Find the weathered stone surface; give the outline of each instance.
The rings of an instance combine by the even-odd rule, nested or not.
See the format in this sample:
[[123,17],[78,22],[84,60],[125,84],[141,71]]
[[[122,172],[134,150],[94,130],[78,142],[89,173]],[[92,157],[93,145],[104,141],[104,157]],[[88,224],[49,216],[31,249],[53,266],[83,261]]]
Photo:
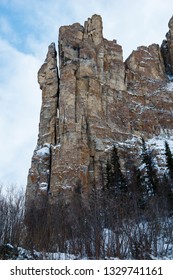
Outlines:
[[165,80],[165,69],[162,56],[161,55],[160,49],[159,45],[154,44],[147,47],[144,46],[138,47],[137,51],[133,51],[132,53],[126,61],[126,68],[128,88],[132,88],[133,90],[137,89],[137,91],[141,93],[145,93],[145,91],[150,89],[153,90],[157,89]]
[[49,47],[47,57],[44,64],[43,64],[38,73],[38,82],[42,91],[42,106],[40,116],[39,133],[38,142],[38,146],[40,146],[44,144],[45,143],[55,144],[56,140],[56,123],[57,113],[58,95],[59,79],[58,75],[57,62],[57,55],[54,42]]
[[50,183],[51,162],[51,151],[50,144],[44,144],[40,149],[37,147],[33,154],[31,167],[29,171],[28,178],[26,193],[26,197],[30,197],[30,200],[34,200],[35,198],[39,199],[39,196],[46,195],[49,189]]
[[[147,139],[161,133],[172,133],[173,101],[173,86],[170,80],[172,68],[168,67],[168,62],[173,65],[172,41],[173,35],[172,18],[169,24],[169,33],[167,37],[166,46],[161,48],[155,44],[146,47],[142,46],[132,53],[127,60],[123,63],[122,48],[115,40],[109,41],[103,38],[101,17],[96,15],[88,19],[83,26],[78,23],[68,26],[61,27],[59,33],[59,52],[60,80],[58,76],[55,45],[50,45],[46,61],[39,71],[38,78],[43,97],[40,121],[38,144],[33,156],[32,163],[28,178],[27,195],[28,200],[38,196],[46,190],[51,193],[50,197],[54,200],[60,191],[70,191],[79,183],[85,192],[94,184],[99,188],[103,182],[103,171],[113,143],[120,147],[124,157],[126,146],[136,150],[135,142],[130,139],[137,139],[136,144],[141,136]],[[42,149],[47,149],[47,153],[41,153]],[[131,140],[133,146],[129,144]]]
[[171,129],[172,117],[172,111],[171,109],[173,100],[172,91],[168,91],[167,88],[168,78],[166,74],[166,70],[164,66],[164,63],[159,46],[154,44],[147,47],[142,46],[138,48],[137,51],[133,51],[125,63],[126,65],[126,76],[127,90],[128,94],[131,94],[131,100],[128,106],[130,110],[131,126],[133,134],[139,134],[144,136],[147,138],[151,137],[154,135],[159,135],[162,129],[167,129],[169,126]]
[[168,74],[171,75],[173,74],[173,16],[168,23],[169,30],[167,34],[166,35],[166,40],[164,40],[162,44],[161,49],[163,56],[165,64],[165,67]]
[[93,17],[88,19],[89,20],[85,22],[84,27],[85,28],[84,33],[84,39],[89,39],[96,45],[100,44],[103,40],[103,36],[102,31],[103,27],[102,26],[102,20],[100,16],[98,15],[94,15]]

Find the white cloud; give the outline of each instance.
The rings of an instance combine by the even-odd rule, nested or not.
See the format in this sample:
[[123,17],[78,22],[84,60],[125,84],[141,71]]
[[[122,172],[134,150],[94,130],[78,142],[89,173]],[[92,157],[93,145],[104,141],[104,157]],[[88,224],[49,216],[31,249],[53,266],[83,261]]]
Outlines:
[[0,20],[1,32],[5,34],[11,34],[12,33],[12,29],[10,24],[8,20],[4,17],[0,17]]
[[5,39],[5,38],[9,38],[11,42],[15,42],[13,43],[20,41],[20,39],[17,35],[10,22],[7,18],[8,17],[2,16],[0,16],[0,32],[1,36]]
[[0,129],[1,133],[0,142],[0,153],[1,157],[0,164],[0,181],[3,182],[9,183],[25,184],[27,175],[27,170],[29,167],[32,153],[31,152],[31,146],[33,150],[37,139],[38,121],[40,106],[40,101],[41,93],[37,84],[37,78],[36,74],[40,65],[40,61],[31,55],[26,55],[19,52],[8,44],[7,42],[0,40],[0,66],[2,74],[0,80]]

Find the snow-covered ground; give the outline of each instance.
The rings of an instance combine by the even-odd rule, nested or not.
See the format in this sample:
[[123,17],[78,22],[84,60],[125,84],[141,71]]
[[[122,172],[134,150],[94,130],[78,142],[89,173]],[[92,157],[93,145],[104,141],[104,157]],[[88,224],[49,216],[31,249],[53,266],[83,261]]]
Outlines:
[[35,250],[32,251],[24,249],[25,248],[19,247],[18,246],[18,250],[19,254],[17,259],[20,260],[26,259],[30,260],[34,259],[51,260],[75,260],[76,258],[76,256],[72,254],[69,254],[57,252],[39,252]]

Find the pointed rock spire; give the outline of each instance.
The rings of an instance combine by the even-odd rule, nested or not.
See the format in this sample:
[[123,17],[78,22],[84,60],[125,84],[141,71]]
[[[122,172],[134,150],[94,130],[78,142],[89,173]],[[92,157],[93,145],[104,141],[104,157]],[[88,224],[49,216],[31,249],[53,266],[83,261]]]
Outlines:
[[40,116],[39,133],[38,140],[38,144],[39,146],[44,144],[47,143],[55,144],[56,142],[56,119],[57,113],[58,99],[59,81],[57,63],[57,54],[54,43],[53,43],[48,47],[48,51],[47,56],[45,62],[41,67],[38,73],[38,80],[40,87],[42,90],[42,104]]
[[103,30],[102,23],[102,19],[100,15],[97,15],[95,14],[85,22],[84,27],[85,28],[84,33],[84,39],[90,38],[92,42],[94,42],[95,45],[97,45],[101,43],[103,39],[103,35],[102,30]]

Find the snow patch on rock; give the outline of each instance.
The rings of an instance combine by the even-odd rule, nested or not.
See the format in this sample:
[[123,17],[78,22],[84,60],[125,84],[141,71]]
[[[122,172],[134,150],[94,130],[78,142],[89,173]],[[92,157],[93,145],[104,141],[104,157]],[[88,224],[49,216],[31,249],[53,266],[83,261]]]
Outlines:
[[64,185],[63,184],[62,189],[67,190],[72,190],[72,186],[68,185]]
[[173,91],[173,82],[168,82],[170,83],[167,83],[166,87],[165,87],[167,91]]
[[48,183],[44,182],[41,182],[39,185],[39,189],[43,191],[47,191],[48,187]]
[[41,156],[39,157],[43,157],[46,156],[50,154],[50,144],[46,144],[48,143],[44,144],[44,146],[36,151],[36,155]]

